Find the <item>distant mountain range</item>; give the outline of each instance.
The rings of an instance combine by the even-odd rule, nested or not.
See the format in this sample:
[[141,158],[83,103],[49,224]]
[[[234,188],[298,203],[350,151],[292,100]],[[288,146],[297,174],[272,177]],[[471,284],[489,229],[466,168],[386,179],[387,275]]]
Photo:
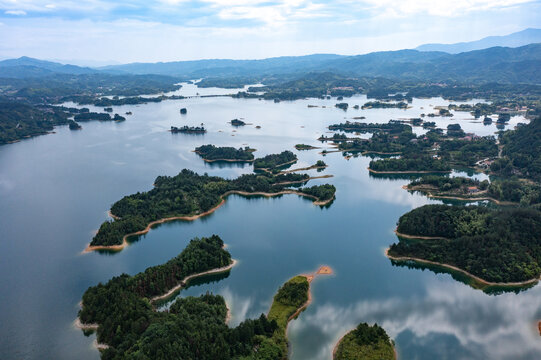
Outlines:
[[85,67],[80,67],[75,65],[61,64],[56,62],[41,60],[24,56],[19,58],[0,61],[0,77],[17,78],[36,77],[50,75],[55,73],[80,75],[81,74],[97,73],[97,70]]
[[105,74],[109,75],[150,74],[174,76],[182,79],[205,77],[260,77],[324,71],[349,76],[383,77],[393,79],[424,81],[493,82],[541,84],[541,44],[532,44],[515,48],[507,47],[497,47],[454,54],[436,51],[401,50],[397,51],[376,52],[364,55],[352,56],[345,56],[329,54],[321,54],[293,57],[281,57],[258,60],[207,60],[149,63],[137,63],[109,66],[96,69],[67,65],[25,57],[0,61],[0,77],[9,78],[27,78],[48,76],[56,74]]
[[498,46],[503,47],[518,47],[534,43],[541,43],[541,29],[528,28],[522,31],[503,36],[491,36],[475,41],[450,44],[425,44],[416,48],[416,50],[423,51],[438,51],[455,54],[477,50],[485,49]]

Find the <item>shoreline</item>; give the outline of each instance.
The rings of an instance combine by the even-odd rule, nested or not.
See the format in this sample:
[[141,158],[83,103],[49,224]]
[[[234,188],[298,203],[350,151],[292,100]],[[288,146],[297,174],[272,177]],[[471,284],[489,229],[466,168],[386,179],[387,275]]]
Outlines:
[[[309,286],[308,291],[308,297],[307,301],[300,306],[293,314],[288,317],[285,328],[286,338],[287,340],[287,333],[290,322],[296,318],[312,303],[313,299],[311,292],[311,284],[315,278],[316,278],[320,275],[331,275],[334,273],[331,267],[325,265],[321,265],[316,272],[307,274],[303,274],[297,275],[305,278],[308,282]],[[271,303],[271,307],[267,313],[267,318],[274,301],[274,299]]]
[[439,266],[459,272],[484,285],[491,286],[513,287],[522,286],[533,284],[539,282],[540,278],[535,278],[519,282],[492,282],[481,278],[465,270],[453,265],[423,259],[409,256],[393,256],[388,253],[390,248],[385,248],[385,256],[392,260],[399,261],[415,261],[415,262]]
[[156,296],[150,299],[151,303],[161,300],[166,299],[174,293],[179,290],[186,286],[188,281],[195,278],[206,275],[219,273],[226,272],[232,269],[238,262],[236,259],[230,259],[232,260],[230,264],[226,266],[219,268],[212,269],[204,272],[194,274],[187,276],[179,282],[179,284],[172,288],[164,294]]
[[219,162],[245,162],[250,163],[255,161],[255,159],[250,160],[238,159],[214,159],[210,160],[206,159],[203,158],[204,161],[208,163]]
[[[507,201],[501,201],[488,196],[484,197],[479,197],[473,198],[457,196],[438,195],[431,192],[426,188],[409,188],[407,184],[401,187],[408,191],[417,191],[422,193],[430,198],[437,199],[447,199],[465,201],[491,201],[498,205],[504,205],[502,206],[508,205],[510,206],[514,205],[518,205],[519,203]],[[486,194],[486,191],[482,192]]]
[[[193,151],[193,152],[199,155],[204,161],[208,163],[217,162],[254,162],[255,160],[255,158],[250,160],[246,159],[206,159],[204,158],[202,153],[198,151],[194,150]],[[249,152],[251,153],[257,151],[256,149],[251,149],[249,150],[253,150]]]
[[272,170],[278,168],[283,167],[283,166],[295,163],[299,160],[297,159],[293,160],[291,160],[291,161],[279,164],[278,164],[271,168],[255,168],[255,165],[254,167],[254,171],[263,171],[267,172],[272,173]]
[[434,173],[451,173],[452,171],[453,170],[443,171],[394,171],[378,171],[374,170],[369,167],[368,166],[368,171],[372,173],[379,174],[420,174],[429,173],[427,174]]
[[296,184],[306,182],[310,180],[318,179],[329,178],[334,177],[334,175],[331,175],[327,174],[329,175],[324,175],[320,176],[310,177],[303,180],[293,181],[283,182],[273,184],[275,185],[283,185]]
[[328,165],[322,166],[312,165],[312,166],[301,168],[288,170],[282,171],[278,174],[286,174],[301,171],[316,169],[324,169],[328,167]]
[[[143,235],[149,232],[154,225],[176,220],[193,221],[197,219],[211,214],[221,207],[225,203],[228,196],[232,194],[236,194],[248,197],[251,196],[259,196],[272,197],[287,194],[294,194],[313,199],[313,205],[323,206],[332,202],[335,198],[335,195],[330,199],[322,201],[317,198],[316,196],[307,194],[294,190],[284,190],[275,193],[253,192],[254,193],[237,190],[231,190],[222,195],[220,203],[207,211],[200,214],[188,216],[176,216],[159,219],[151,222],[147,225],[145,229],[132,233],[123,236],[121,244],[113,245],[92,245],[88,244],[82,252],[84,254],[94,251],[104,250],[119,251],[130,245],[126,238],[133,236]],[[109,212],[111,217],[119,220],[119,217]]]

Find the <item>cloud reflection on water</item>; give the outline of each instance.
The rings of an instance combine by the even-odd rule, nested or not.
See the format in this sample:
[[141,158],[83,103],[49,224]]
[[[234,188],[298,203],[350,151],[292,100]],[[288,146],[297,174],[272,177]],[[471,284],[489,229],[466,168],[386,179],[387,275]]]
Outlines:
[[[290,333],[291,338],[313,336],[326,345],[315,347],[319,352],[309,355],[314,359],[329,359],[335,342],[344,334],[360,322],[377,323],[384,327],[388,333],[397,343],[399,354],[406,359],[424,359],[434,355],[438,358],[471,359],[535,359],[541,354],[541,340],[535,326],[537,321],[541,316],[541,305],[539,301],[541,294],[541,286],[536,287],[519,295],[513,294],[504,294],[497,296],[490,296],[457,283],[446,280],[435,280],[427,283],[426,293],[425,297],[399,298],[390,298],[386,300],[362,300],[353,305],[342,307],[332,304],[324,304],[316,307],[315,312],[308,311],[291,324]],[[305,358],[311,349],[294,349],[293,359]],[[450,357],[447,344],[454,343],[454,355]]]

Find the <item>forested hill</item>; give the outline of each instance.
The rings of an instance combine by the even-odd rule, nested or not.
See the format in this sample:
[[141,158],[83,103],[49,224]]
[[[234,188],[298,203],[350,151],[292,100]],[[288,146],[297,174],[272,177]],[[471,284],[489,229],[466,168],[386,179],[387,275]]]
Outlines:
[[541,178],[541,116],[530,122],[528,125],[521,126],[514,130],[504,132],[500,137],[500,141],[503,145],[502,153],[503,157],[494,162],[491,167],[491,170],[501,175],[507,176],[512,175],[518,175],[539,181]]
[[493,209],[481,206],[462,206],[426,205],[408,212],[399,218],[397,231],[402,234],[423,237],[437,237],[433,239],[421,239],[413,241],[399,237],[399,242],[390,247],[389,252],[391,256],[416,258],[456,266],[487,281],[498,282],[507,282],[526,281],[539,278],[541,271],[541,212],[530,208]]
[[41,68],[46,76],[52,73],[88,74],[90,70],[100,73],[135,74],[149,74],[173,76],[181,78],[218,77],[236,77],[241,76],[260,77],[289,74],[302,74],[313,71],[329,71],[344,75],[353,76],[384,77],[390,79],[444,81],[449,79],[460,82],[499,82],[541,84],[541,74],[538,70],[538,65],[541,60],[541,44],[531,44],[516,48],[496,47],[457,54],[450,54],[442,52],[409,50],[387,51],[354,56],[343,56],[331,54],[319,54],[303,56],[280,57],[257,60],[233,60],[225,59],[146,63],[137,63],[109,66],[98,69],[91,69],[45,62],[34,59],[24,58],[0,62],[0,77],[23,77],[25,71],[21,72],[21,66],[26,68],[27,76],[38,76]]
[[206,60],[187,62],[177,62],[146,64],[131,64],[111,66],[105,69],[137,73],[174,74],[174,75],[206,77],[213,76],[225,77],[244,76],[262,76],[276,74],[298,73],[312,71],[328,71],[355,76],[384,77],[394,79],[427,80],[441,81],[449,79],[456,81],[479,81],[525,83],[541,83],[541,74],[538,70],[538,65],[541,60],[541,44],[531,44],[517,48],[496,47],[453,55],[442,52],[423,52],[415,50],[406,50],[378,52],[355,56],[315,55],[304,57],[288,57],[257,60]]

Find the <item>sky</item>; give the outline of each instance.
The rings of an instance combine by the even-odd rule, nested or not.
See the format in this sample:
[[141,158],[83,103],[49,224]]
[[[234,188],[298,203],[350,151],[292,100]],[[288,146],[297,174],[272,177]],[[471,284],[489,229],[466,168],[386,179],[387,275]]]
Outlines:
[[0,59],[26,56],[92,66],[118,63],[190,60],[211,58],[252,59],[320,53],[332,53],[350,55],[376,51],[412,48],[425,43],[450,43],[475,40],[492,35],[504,35],[531,27],[541,29],[541,0],[338,0],[334,1],[302,0],[137,0],[118,1],[96,0],[0,0]]

